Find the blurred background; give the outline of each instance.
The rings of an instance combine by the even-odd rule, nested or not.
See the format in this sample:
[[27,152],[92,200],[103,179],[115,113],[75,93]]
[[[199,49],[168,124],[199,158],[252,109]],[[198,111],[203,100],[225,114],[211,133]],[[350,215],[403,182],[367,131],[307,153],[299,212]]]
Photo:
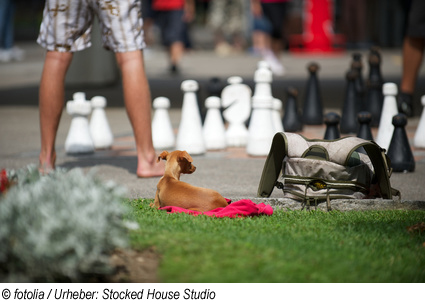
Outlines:
[[[410,0],[287,0],[281,43],[281,51],[278,55],[273,84],[274,96],[284,101],[286,97],[285,88],[292,86],[298,88],[300,98],[304,93],[305,83],[308,77],[307,66],[312,61],[318,62],[320,67],[319,73],[325,107],[341,108],[346,82],[346,73],[349,69],[354,52],[362,55],[364,78],[368,72],[368,56],[371,47],[378,47],[382,53],[382,71],[385,81],[400,83],[402,67],[402,48]],[[145,51],[146,69],[151,88],[152,97],[165,96],[170,97],[172,108],[181,107],[182,95],[180,87],[181,81],[188,78],[195,79],[200,83],[200,97],[202,101],[208,96],[211,79],[219,77],[224,85],[227,78],[234,75],[242,76],[245,83],[254,88],[253,76],[257,63],[262,59],[255,36],[254,18],[251,8],[251,0],[233,0],[228,2],[242,3],[242,11],[232,13],[227,8],[212,10],[217,0],[193,0],[195,14],[185,25],[184,54],[179,66],[179,73],[174,73],[169,63],[169,55],[162,41],[161,30],[154,13],[150,11],[152,0],[142,0],[147,47]],[[43,12],[44,0],[13,0],[15,11],[2,16],[13,14],[15,58],[2,60],[0,47],[0,105],[38,105],[38,84],[41,73],[45,51],[36,43]],[[84,90],[89,97],[100,94],[107,98],[109,106],[123,106],[121,91],[116,89],[121,86],[120,77],[113,54],[103,49],[98,24],[92,31],[93,47],[76,53],[67,76],[66,98],[70,99],[75,91]],[[325,50],[314,50],[321,41],[315,41],[316,45],[307,45],[306,41],[315,30],[325,41]],[[414,93],[415,115],[420,115],[420,98],[425,92],[425,87],[418,85]],[[417,80],[419,85],[425,78],[425,68],[422,64]],[[232,24],[238,24],[233,32],[226,32]],[[0,0],[1,5],[11,0]]]
[[[352,36],[352,32],[359,28],[364,27],[364,37],[359,36],[359,41],[351,41],[347,40],[347,48],[367,47],[369,45],[378,45],[383,48],[400,48],[402,43],[409,0],[336,0],[328,2],[332,5],[334,28],[335,33],[345,34],[347,38]],[[14,0],[16,4],[15,27],[15,39],[18,41],[35,41],[38,35],[39,27],[42,17],[42,12],[44,5],[44,0]],[[196,13],[195,18],[190,27],[192,42],[194,48],[210,48],[214,46],[214,42],[212,36],[196,35],[196,31],[204,29],[207,25],[207,16],[210,5],[214,0],[194,0],[196,5]],[[285,28],[288,36],[295,34],[301,34],[303,30],[303,0],[292,0],[288,2],[289,6],[288,15]],[[362,15],[358,22],[348,26],[343,22],[349,18],[344,10],[344,5],[349,2],[353,2]],[[250,32],[251,28],[248,23],[246,30],[246,39],[250,40]],[[250,13],[247,9],[247,18]],[[352,14],[358,13],[351,10]],[[244,0],[248,3],[251,0]]]

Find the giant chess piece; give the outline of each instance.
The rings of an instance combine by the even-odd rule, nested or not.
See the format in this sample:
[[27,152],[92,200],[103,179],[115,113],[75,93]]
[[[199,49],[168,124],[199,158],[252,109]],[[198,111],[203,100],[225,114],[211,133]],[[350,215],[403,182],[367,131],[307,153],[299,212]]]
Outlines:
[[272,121],[272,116],[273,98],[271,89],[272,77],[272,73],[270,69],[261,66],[256,71],[254,76],[255,86],[254,94],[252,98],[252,106],[253,108],[252,115],[249,127],[249,134],[247,148],[247,153],[252,156],[266,156],[269,152],[274,134],[274,129]]
[[298,91],[295,87],[290,87],[286,89],[287,97],[284,113],[283,120],[283,127],[285,131],[289,132],[293,132],[302,131],[303,127],[302,121],[302,117],[299,111],[297,100],[298,96]]
[[169,116],[170,100],[165,97],[158,97],[153,100],[154,115],[152,121],[152,135],[153,145],[156,150],[164,150],[173,148],[175,145],[175,137],[171,121]]
[[73,100],[67,102],[66,109],[68,113],[72,116],[70,127],[65,143],[65,150],[67,154],[84,154],[93,153],[95,148],[91,136],[89,126],[88,116],[90,115],[92,108],[90,102],[86,100],[85,93],[81,92],[76,92],[73,96]]
[[382,58],[378,47],[372,47],[370,50],[368,61],[369,65],[369,74],[368,79],[372,82],[376,82],[381,84],[385,83],[384,82],[381,71],[381,62]]
[[279,99],[275,98],[273,99],[272,116],[274,131],[274,133],[283,132],[284,132],[284,128],[282,122],[282,114],[281,116],[282,108],[282,101]]
[[95,149],[108,149],[112,147],[113,142],[114,138],[111,129],[105,112],[105,108],[107,103],[105,97],[101,96],[96,96],[91,99],[92,112],[89,125],[91,137],[93,141]]
[[[211,78],[210,78],[206,86],[206,89],[207,93],[206,98],[211,96],[220,97],[221,97],[221,93],[224,87],[222,80],[218,77],[213,77]],[[204,106],[203,104],[205,112],[201,111],[201,115],[203,124],[204,124],[206,115],[207,109],[205,109],[205,103]],[[202,109],[202,104],[201,106],[198,102],[200,109]],[[222,115],[222,109],[220,106],[220,112]],[[197,101],[200,102],[200,100]]]
[[248,142],[248,130],[245,123],[249,118],[251,113],[251,96],[252,92],[249,86],[242,83],[242,78],[238,76],[233,76],[228,78],[228,85],[222,90],[221,99],[223,109],[223,117],[229,123],[226,133],[226,142],[228,147],[245,147]]
[[363,111],[358,113],[359,131],[358,129],[357,137],[367,140],[372,140],[373,142],[373,137],[370,126],[372,119],[372,114],[366,111]]
[[213,96],[220,97],[223,89],[223,85],[221,79],[218,77],[213,77],[208,81],[207,88],[208,96]]
[[367,91],[366,89],[365,107],[365,111],[371,112],[372,119],[371,123],[371,127],[378,127],[379,125],[383,104],[383,97],[384,99],[382,88],[382,83],[379,81],[375,81],[367,80],[366,85]]
[[[215,76],[210,78],[206,84],[205,88],[206,90],[206,95],[205,100],[207,97],[214,96],[219,97],[221,96],[221,92],[224,86],[223,85],[222,80],[218,77]],[[205,107],[205,103],[202,103],[202,99],[200,96],[199,91],[197,97],[198,101],[198,105],[200,112],[202,123],[203,124],[204,124],[207,111]]]
[[418,148],[425,148],[425,95],[421,97],[421,101],[423,108],[421,116],[415,133],[413,141],[414,146]]
[[361,60],[361,56],[362,57],[360,53],[354,53],[352,57],[353,57],[353,60],[351,65],[351,69],[357,72],[357,77],[355,80],[355,85],[358,96],[359,104],[359,111],[361,111],[365,109],[365,96],[366,92],[363,79],[363,64]]
[[[265,60],[259,60],[257,64],[257,70],[260,69],[267,69],[271,71],[271,68],[269,63]],[[250,122],[252,115],[252,109],[249,117],[246,121],[245,124],[248,129]]]
[[303,108],[303,123],[307,125],[319,125],[323,123],[323,113],[321,93],[319,82],[317,74],[319,69],[319,65],[315,63],[308,64],[309,77],[307,83]]
[[207,111],[205,120],[203,128],[203,132],[204,142],[207,150],[222,150],[226,148],[226,138],[225,129],[222,117],[220,112],[221,104],[221,99],[215,96],[211,96],[206,99],[205,104]]
[[359,75],[358,82],[356,83],[357,87],[360,91],[364,91],[365,90],[363,78],[363,69],[362,54],[357,52],[356,52],[352,54],[352,61],[351,68],[355,70],[356,70]]
[[387,155],[391,161],[391,166],[394,172],[410,172],[414,171],[415,167],[415,162],[413,154],[411,150],[407,135],[405,129],[407,122],[407,116],[401,113],[394,116],[392,120],[394,127],[394,132],[389,146]]
[[346,84],[344,104],[343,106],[342,113],[340,128],[341,133],[345,134],[352,133],[356,133],[358,130],[358,126],[357,115],[360,109],[359,96],[358,92],[356,89],[356,80],[358,77],[358,72],[354,70],[347,71],[346,78],[347,84]]
[[194,80],[186,80],[181,83],[181,88],[184,92],[181,119],[177,136],[176,145],[176,150],[185,150],[192,155],[197,155],[204,154],[206,149],[204,144],[202,122],[199,110],[196,92],[199,88],[198,83]]
[[379,125],[378,132],[376,139],[376,143],[383,148],[387,150],[390,144],[394,129],[392,122],[393,117],[398,114],[397,101],[396,102],[397,89],[397,85],[394,83],[384,83],[383,88],[384,102]]
[[332,140],[340,138],[340,133],[339,129],[340,117],[337,113],[331,112],[330,112],[325,115],[324,120],[325,125],[326,123],[326,128],[324,138],[326,140]]

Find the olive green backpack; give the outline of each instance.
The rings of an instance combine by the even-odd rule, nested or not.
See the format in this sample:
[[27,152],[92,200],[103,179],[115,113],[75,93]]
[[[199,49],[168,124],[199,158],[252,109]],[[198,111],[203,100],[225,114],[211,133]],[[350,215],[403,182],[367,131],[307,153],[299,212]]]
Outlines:
[[281,132],[275,135],[264,166],[258,190],[258,197],[269,197],[275,186],[283,190],[284,197],[291,198],[302,202],[303,206],[316,206],[321,202],[327,202],[328,211],[330,208],[330,199],[352,199],[377,198],[392,199],[393,195],[400,197],[400,192],[392,188],[390,182],[391,171],[390,162],[383,149],[373,142],[355,137],[346,137],[334,140],[314,140],[308,139],[298,134]]

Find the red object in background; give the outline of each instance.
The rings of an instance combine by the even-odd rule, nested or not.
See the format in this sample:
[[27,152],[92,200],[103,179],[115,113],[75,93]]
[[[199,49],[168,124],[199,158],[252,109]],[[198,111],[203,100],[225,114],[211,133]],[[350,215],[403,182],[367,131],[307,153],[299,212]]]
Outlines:
[[290,51],[299,52],[306,52],[325,53],[342,51],[345,44],[345,36],[340,34],[335,34],[333,28],[333,9],[334,5],[333,0],[305,0],[304,3],[303,28],[303,34],[297,35],[292,35],[289,40],[289,45]]
[[8,189],[9,185],[10,184],[8,179],[6,170],[4,169],[2,169],[0,175],[0,193],[2,193],[6,190]]

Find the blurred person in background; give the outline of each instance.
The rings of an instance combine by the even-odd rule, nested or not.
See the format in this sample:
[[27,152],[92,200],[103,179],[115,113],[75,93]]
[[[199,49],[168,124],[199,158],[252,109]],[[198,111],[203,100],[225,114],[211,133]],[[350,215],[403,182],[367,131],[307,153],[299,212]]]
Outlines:
[[152,0],[142,0],[142,11],[143,25],[144,37],[146,45],[146,47],[144,51],[146,54],[147,48],[148,48],[154,44],[154,39],[152,31],[152,28],[154,24],[154,13],[152,9]]
[[231,54],[243,52],[246,44],[245,37],[245,31],[247,28],[247,15],[246,17],[247,0],[211,0],[209,4],[207,21],[207,25],[213,30],[215,41],[215,51],[218,56],[226,56]]
[[419,70],[422,64],[425,45],[425,0],[412,0],[410,6],[407,22],[407,26],[402,48],[403,57],[402,64],[402,77],[400,87],[400,92],[398,98],[398,107],[400,112],[410,117],[414,116],[413,103],[413,97]]
[[24,51],[14,46],[14,20],[16,5],[14,0],[0,0],[0,62],[9,62],[12,60],[22,60],[24,56]]
[[366,27],[367,23],[366,19],[366,0],[343,0],[341,4],[342,12],[342,20],[343,24],[344,32],[346,36],[347,44],[347,49],[364,49],[368,48],[366,41]]
[[251,10],[253,18],[253,42],[254,52],[257,52],[264,60],[268,62],[274,74],[280,76],[285,74],[285,70],[283,66],[280,62],[279,58],[285,48],[286,39],[284,29],[286,18],[288,11],[288,6],[289,0],[251,0]]
[[185,35],[187,24],[193,20],[195,15],[195,5],[194,0],[152,0],[152,8],[154,12],[155,23],[160,27],[162,43],[167,49],[169,54],[170,66],[169,70],[173,74],[179,73],[179,65],[185,50],[185,43],[187,39]]

